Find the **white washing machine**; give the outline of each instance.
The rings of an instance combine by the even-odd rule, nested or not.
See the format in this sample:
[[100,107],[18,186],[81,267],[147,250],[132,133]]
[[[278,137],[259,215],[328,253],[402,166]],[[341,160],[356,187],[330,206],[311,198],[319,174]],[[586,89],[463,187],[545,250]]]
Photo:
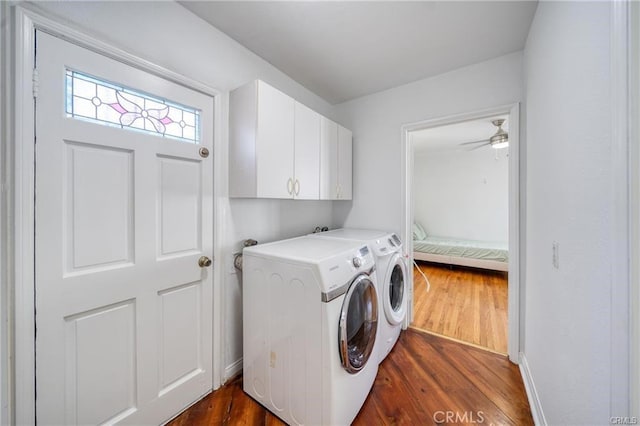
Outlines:
[[356,229],[345,228],[310,235],[323,239],[337,239],[357,241],[370,246],[374,254],[376,261],[377,280],[380,308],[383,312],[379,324],[378,342],[376,350],[378,362],[382,362],[398,340],[407,313],[407,266],[403,255],[401,241],[396,234],[377,230]]
[[293,239],[245,248],[243,253],[243,390],[288,424],[327,425],[349,425],[356,416],[370,391],[378,370],[378,364],[374,350],[378,325],[378,299],[375,283],[375,259],[367,244],[346,240],[300,237]]

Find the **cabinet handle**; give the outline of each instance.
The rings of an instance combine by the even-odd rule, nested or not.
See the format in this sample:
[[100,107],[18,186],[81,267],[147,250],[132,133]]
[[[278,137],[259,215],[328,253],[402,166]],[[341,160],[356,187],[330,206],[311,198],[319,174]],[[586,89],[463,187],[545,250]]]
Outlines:
[[295,195],[299,195],[300,189],[300,183],[298,179],[296,179],[294,185],[294,189]]
[[338,184],[336,186],[336,198],[339,199],[341,198],[341,186],[342,185]]
[[293,182],[291,178],[290,177],[287,181],[287,190],[289,194],[292,194],[293,190]]

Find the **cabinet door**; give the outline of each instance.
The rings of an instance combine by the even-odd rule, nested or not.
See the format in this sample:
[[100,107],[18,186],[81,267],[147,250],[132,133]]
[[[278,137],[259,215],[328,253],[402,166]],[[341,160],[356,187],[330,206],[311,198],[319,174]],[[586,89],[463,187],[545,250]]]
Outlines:
[[338,124],[324,117],[321,117],[321,134],[320,157],[320,200],[332,200],[337,198],[338,180]]
[[294,155],[295,159],[294,166],[294,197],[298,199],[319,199],[320,176],[320,114],[297,102],[295,104],[295,148]]
[[338,196],[337,198],[341,200],[348,200],[352,199],[352,132],[344,127],[338,125]]
[[258,88],[258,110],[256,151],[257,183],[257,197],[262,198],[293,198],[294,132],[294,100],[276,89],[259,81]]

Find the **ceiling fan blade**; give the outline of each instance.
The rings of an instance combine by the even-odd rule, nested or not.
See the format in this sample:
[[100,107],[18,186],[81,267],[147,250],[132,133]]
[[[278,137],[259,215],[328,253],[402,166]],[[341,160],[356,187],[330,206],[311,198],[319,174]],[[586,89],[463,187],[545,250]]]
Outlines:
[[489,142],[489,139],[484,139],[486,140],[482,140],[469,142],[458,144],[461,145],[466,145],[480,143]]
[[471,151],[476,150],[489,145],[492,144],[489,142],[487,142],[483,144],[472,148],[467,150],[467,151]]

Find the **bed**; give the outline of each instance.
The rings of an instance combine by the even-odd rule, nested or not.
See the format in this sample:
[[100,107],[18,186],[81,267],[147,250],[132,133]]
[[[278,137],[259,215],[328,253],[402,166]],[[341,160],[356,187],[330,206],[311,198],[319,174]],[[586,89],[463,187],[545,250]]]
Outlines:
[[414,259],[445,264],[465,266],[502,271],[508,271],[508,243],[489,242],[477,241],[433,236],[421,235],[419,232],[417,236],[414,227],[413,251]]

